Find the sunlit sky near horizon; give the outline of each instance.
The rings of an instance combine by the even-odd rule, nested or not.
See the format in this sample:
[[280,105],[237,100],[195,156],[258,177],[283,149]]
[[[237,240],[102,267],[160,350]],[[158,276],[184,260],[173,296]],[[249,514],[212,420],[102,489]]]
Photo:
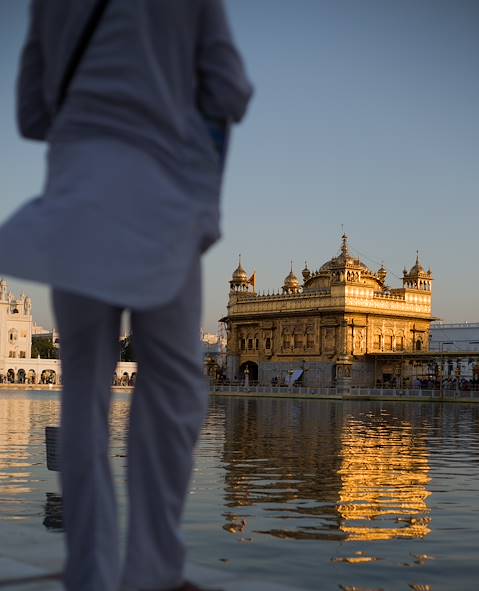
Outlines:
[[[298,277],[306,260],[313,271],[338,252],[343,225],[352,249],[374,271],[383,263],[390,270],[389,283],[397,287],[404,266],[412,267],[418,249],[421,262],[434,273],[433,314],[447,321],[479,321],[478,221],[479,217],[479,2],[472,0],[227,0],[231,24],[256,90],[248,116],[234,134],[223,194],[223,239],[205,256],[204,328],[215,333],[218,319],[225,314],[230,276],[236,266],[239,252],[248,274],[256,270],[258,290],[279,289],[292,263]],[[27,23],[28,0],[0,0],[0,76],[1,222],[20,204],[41,191],[44,146],[19,139],[14,124],[14,85],[18,58]],[[10,285],[15,292],[25,291],[32,296],[34,320],[47,327],[53,326],[46,288],[11,278]]]

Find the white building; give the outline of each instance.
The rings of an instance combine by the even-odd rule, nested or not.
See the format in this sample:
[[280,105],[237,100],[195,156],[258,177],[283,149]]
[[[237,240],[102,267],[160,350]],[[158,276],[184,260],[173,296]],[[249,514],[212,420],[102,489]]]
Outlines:
[[[43,338],[52,338],[53,344],[58,345],[59,337],[57,330],[48,330],[33,323],[31,298],[23,294],[17,297],[9,289],[5,279],[0,279],[0,383],[57,384],[61,384],[61,362],[57,359],[31,358],[32,336]],[[136,378],[136,363],[124,362],[119,362],[112,380],[115,385],[132,385]]]
[[61,374],[60,361],[52,359],[31,359],[31,349],[33,328],[32,315],[32,305],[31,298],[23,294],[18,297],[9,290],[8,285],[5,279],[0,279],[0,382],[19,383],[58,383]]
[[464,353],[464,357],[454,363],[450,359],[447,365],[449,375],[458,370],[459,375],[467,379],[472,379],[476,366],[475,360],[468,357],[468,353],[475,353],[479,352],[479,322],[450,323],[436,322],[431,324],[430,331],[430,350],[442,353]]
[[[46,338],[51,339],[55,346],[61,345],[61,337],[55,329],[50,330],[42,327],[33,322],[31,298],[23,294],[17,297],[9,289],[6,280],[0,279],[0,383],[62,384],[60,359],[31,358],[32,338],[37,339]],[[223,366],[226,347],[226,337],[222,334],[215,335],[202,332],[201,337],[204,357]],[[131,386],[136,382],[137,363],[119,361],[115,372],[112,378],[113,385],[124,386]]]
[[202,330],[200,336],[203,348],[203,353],[223,353],[226,351],[226,347],[227,341],[225,336],[218,334],[207,333]]
[[467,323],[450,323],[436,322],[431,324],[430,331],[431,336],[430,345],[430,350],[434,351],[461,352],[479,351],[479,322]]
[[12,292],[8,290],[8,284],[3,278],[0,282],[0,357],[13,359],[17,358],[24,359],[31,357],[32,319],[31,312],[32,306],[30,298],[23,293],[18,299]]

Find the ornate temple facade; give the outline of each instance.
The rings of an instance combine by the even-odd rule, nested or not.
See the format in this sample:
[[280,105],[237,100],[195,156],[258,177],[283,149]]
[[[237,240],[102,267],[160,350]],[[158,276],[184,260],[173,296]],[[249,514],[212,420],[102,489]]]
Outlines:
[[302,272],[302,282],[294,275],[292,267],[280,290],[271,294],[257,294],[255,273],[250,278],[240,262],[231,279],[227,315],[222,319],[227,329],[227,378],[231,381],[257,381],[262,384],[282,384],[298,380],[305,385],[336,385],[338,379],[348,377],[357,385],[369,385],[379,374],[382,381],[392,379],[392,372],[385,363],[378,371],[375,355],[411,351],[426,351],[429,346],[430,324],[432,320],[432,273],[421,265],[418,256],[410,270],[404,269],[401,287],[392,288],[386,283],[387,272],[383,265],[375,272],[350,253],[347,236],[343,235],[339,253],[313,272],[306,265]]

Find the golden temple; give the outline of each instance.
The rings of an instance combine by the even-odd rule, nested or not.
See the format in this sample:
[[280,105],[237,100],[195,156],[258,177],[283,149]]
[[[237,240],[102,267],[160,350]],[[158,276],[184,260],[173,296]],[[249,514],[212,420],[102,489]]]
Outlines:
[[[383,264],[375,273],[351,253],[347,236],[343,234],[339,253],[313,272],[306,265],[302,272],[302,283],[291,269],[284,281],[281,290],[265,294],[256,291],[256,272],[249,277],[240,260],[231,278],[227,314],[222,320],[227,328],[227,379],[232,382],[244,381],[269,385],[290,385],[294,382],[304,385],[338,385],[338,380],[349,379],[356,385],[372,385],[377,375],[374,358],[376,354],[428,351],[430,326],[432,319],[432,270],[425,270],[418,257],[410,270],[404,269],[401,287],[390,287],[386,282],[387,272]],[[394,382],[396,370],[385,363],[381,369],[381,380]]]

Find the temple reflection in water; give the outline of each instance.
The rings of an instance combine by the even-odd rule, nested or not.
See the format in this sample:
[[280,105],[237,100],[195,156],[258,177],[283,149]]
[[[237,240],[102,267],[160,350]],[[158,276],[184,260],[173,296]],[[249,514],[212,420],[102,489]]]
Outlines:
[[425,434],[408,419],[409,408],[404,406],[393,416],[378,407],[373,413],[369,404],[367,413],[348,414],[348,404],[319,404],[315,401],[269,400],[251,399],[217,402],[225,406],[225,438],[223,459],[225,468],[225,530],[241,534],[254,506],[254,518],[249,525],[250,530],[283,538],[345,540],[352,541],[403,538],[422,538],[429,533],[428,485],[430,478]]
[[371,417],[367,421],[347,420],[343,425],[340,475],[341,485],[339,492],[338,511],[341,517],[340,530],[345,532],[349,540],[382,540],[398,538],[421,538],[430,533],[427,500],[431,493],[425,488],[430,481],[428,458],[425,437],[416,436],[411,425],[407,423],[400,423],[392,426],[387,416]]
[[[381,403],[365,402],[240,398],[211,399],[210,409],[197,454],[197,463],[205,469],[221,470],[220,489],[216,489],[224,500],[220,528],[247,541],[249,536],[259,534],[289,539],[362,541],[423,538],[430,532],[430,511],[428,505],[430,473],[427,439],[431,408],[425,405],[385,405]],[[46,481],[43,427],[58,422],[58,400],[39,400],[14,396],[0,401],[0,491],[5,502],[0,513],[4,519],[28,519],[28,502],[22,510],[17,499],[26,498],[41,484],[44,509],[44,526],[53,531],[62,529],[61,498],[56,492],[56,477],[52,473]],[[112,445],[113,469],[118,482],[124,481],[126,425],[129,400],[117,400],[112,407]],[[449,417],[446,427],[450,433],[461,432],[460,411]]]

